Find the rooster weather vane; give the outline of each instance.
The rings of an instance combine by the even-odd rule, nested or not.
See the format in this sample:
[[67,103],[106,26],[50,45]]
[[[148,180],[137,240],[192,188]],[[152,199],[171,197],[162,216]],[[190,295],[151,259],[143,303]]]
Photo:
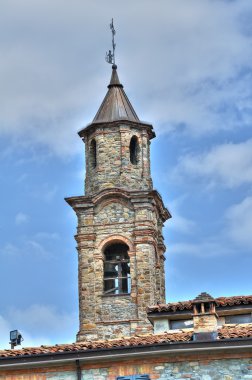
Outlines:
[[116,45],[114,39],[114,37],[116,33],[115,28],[114,30],[113,17],[112,20],[110,24],[110,28],[112,33],[112,51],[110,50],[107,52],[105,58],[108,63],[111,64],[115,65],[115,49]]

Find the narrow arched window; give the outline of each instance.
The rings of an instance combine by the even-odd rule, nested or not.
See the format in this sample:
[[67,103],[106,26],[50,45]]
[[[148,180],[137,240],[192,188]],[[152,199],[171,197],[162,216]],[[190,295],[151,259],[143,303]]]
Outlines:
[[104,294],[130,294],[130,262],[128,254],[128,246],[123,243],[113,243],[105,248],[104,253],[105,260],[104,263]]
[[130,141],[130,161],[133,165],[137,165],[139,158],[139,149],[138,138],[135,136],[133,136]]
[[91,167],[94,168],[96,167],[97,163],[97,151],[96,142],[94,138],[91,142],[90,147],[90,159]]

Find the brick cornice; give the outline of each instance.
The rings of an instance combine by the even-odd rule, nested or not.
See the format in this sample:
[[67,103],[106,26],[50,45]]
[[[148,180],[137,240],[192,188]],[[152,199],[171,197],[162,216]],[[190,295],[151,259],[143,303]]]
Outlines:
[[160,195],[156,190],[152,190],[146,191],[145,190],[139,191],[127,191],[126,189],[114,188],[106,189],[92,195],[86,196],[87,195],[74,197],[65,198],[66,201],[77,213],[78,209],[89,208],[93,208],[96,204],[100,203],[103,199],[110,198],[114,198],[114,199],[122,197],[130,201],[136,207],[140,207],[143,202],[149,203],[154,201],[153,205],[156,207],[161,217],[163,222],[172,217],[167,208],[164,205],[162,199]]
[[107,122],[103,122],[99,123],[97,122],[88,124],[85,128],[78,132],[79,136],[85,141],[86,137],[91,136],[89,135],[95,136],[98,131],[98,133],[102,130],[106,132],[107,129],[109,133],[111,133],[110,129],[116,128],[120,129],[123,125],[124,129],[126,127],[133,127],[140,130],[146,130],[150,139],[154,138],[155,136],[155,132],[153,131],[153,127],[151,124],[144,122],[138,121],[140,122],[136,122],[129,120],[120,120]]

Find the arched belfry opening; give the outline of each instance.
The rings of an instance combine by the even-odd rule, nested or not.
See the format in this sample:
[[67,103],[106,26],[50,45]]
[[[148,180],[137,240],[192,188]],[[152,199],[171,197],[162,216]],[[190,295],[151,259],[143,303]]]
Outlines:
[[130,261],[128,253],[129,247],[125,243],[119,242],[114,242],[107,245],[103,251],[104,255],[104,295],[121,294],[129,294],[131,290],[130,271]]
[[95,138],[94,140],[93,138],[90,144],[90,160],[91,168],[96,168],[97,164],[97,146]]
[[130,148],[129,146],[130,152],[130,161],[133,165],[137,165],[139,160],[139,147],[138,138],[135,136],[133,136],[130,141]]

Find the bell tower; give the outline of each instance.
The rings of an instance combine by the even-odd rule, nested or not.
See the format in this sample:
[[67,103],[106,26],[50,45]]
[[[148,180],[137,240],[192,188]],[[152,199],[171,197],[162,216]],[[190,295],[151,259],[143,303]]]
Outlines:
[[124,91],[117,74],[117,66],[112,64],[112,74],[107,93],[93,121],[78,133],[85,143],[86,163],[85,195],[65,199],[77,214],[78,224],[76,237],[78,256],[79,313],[80,325],[77,340],[114,338],[152,331],[152,327],[146,316],[146,307],[161,302],[165,302],[164,255],[165,249],[162,233],[163,223],[171,216],[163,204],[161,196],[153,189],[150,168],[150,140],[155,137],[152,125],[140,121]]

